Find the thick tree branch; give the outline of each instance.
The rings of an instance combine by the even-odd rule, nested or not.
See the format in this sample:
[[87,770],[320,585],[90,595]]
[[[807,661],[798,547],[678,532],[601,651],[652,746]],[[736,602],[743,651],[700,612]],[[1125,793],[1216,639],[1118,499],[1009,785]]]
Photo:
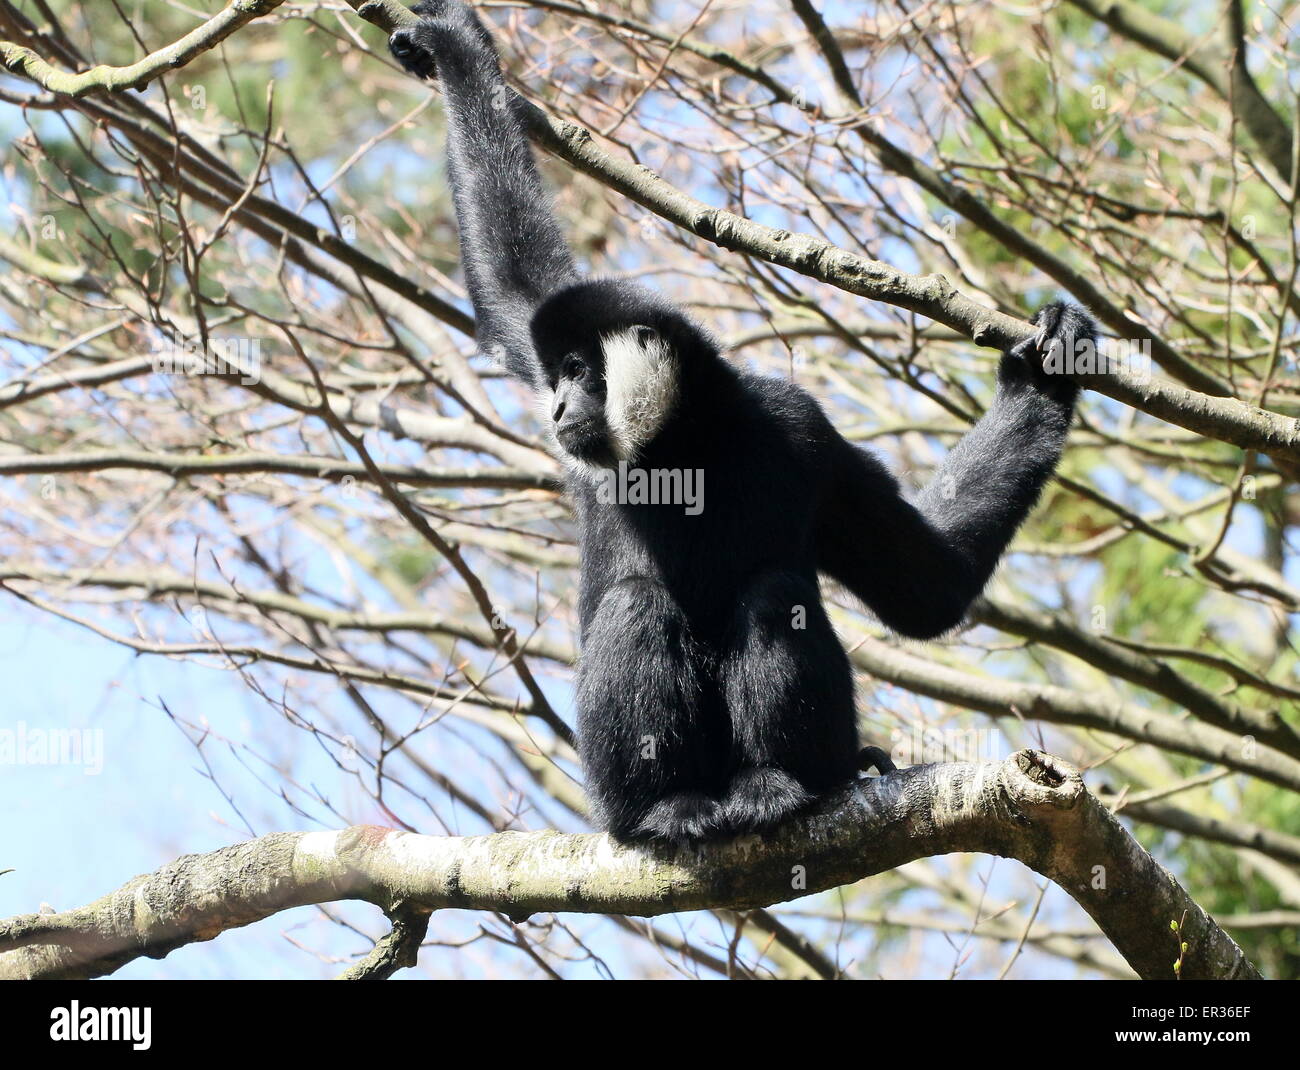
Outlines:
[[[499,911],[518,921],[540,912],[602,913],[645,916],[716,907],[742,909],[778,903],[860,880],[919,858],[955,852],[983,852],[1014,858],[1059,884],[1088,912],[1136,972],[1146,978],[1171,978],[1178,948],[1169,923],[1186,915],[1183,978],[1256,978],[1258,973],[1236,945],[1084,786],[1078,771],[1050,755],[1027,749],[999,763],[923,765],[859,783],[769,837],[740,839],[695,850],[653,852],[616,847],[605,835],[509,832],[468,838],[421,836],[370,826],[314,833],[278,833],[202,855],[185,856],[153,873],[140,876],[86,907],[59,913],[18,916],[0,924],[0,977],[99,977],[141,956],[162,957],[172,950],[294,907],[347,899],[373,902],[388,911],[455,908]],[[400,933],[389,941],[410,948]],[[371,959],[390,962],[388,949]]]
[[1212,842],[1225,844],[1231,847],[1255,850],[1290,866],[1300,866],[1300,837],[1241,821],[1228,820],[1207,816],[1163,802],[1128,802],[1107,799],[1117,807],[1116,811],[1133,820],[1147,823]]

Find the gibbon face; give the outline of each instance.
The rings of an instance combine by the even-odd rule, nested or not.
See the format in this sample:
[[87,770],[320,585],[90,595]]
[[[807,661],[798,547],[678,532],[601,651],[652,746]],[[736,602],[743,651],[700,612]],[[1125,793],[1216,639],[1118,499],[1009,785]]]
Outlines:
[[621,461],[633,461],[661,430],[677,400],[679,385],[679,358],[670,334],[675,326],[667,316],[681,317],[656,297],[629,283],[585,283],[558,293],[540,308],[532,321],[532,334],[545,382],[539,385],[539,415],[566,456],[581,465],[607,468]]

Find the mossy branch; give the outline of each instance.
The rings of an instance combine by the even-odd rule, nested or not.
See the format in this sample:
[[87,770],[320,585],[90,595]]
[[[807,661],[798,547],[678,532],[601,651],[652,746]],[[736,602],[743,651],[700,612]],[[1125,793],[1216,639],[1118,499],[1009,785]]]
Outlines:
[[28,47],[0,40],[0,62],[7,71],[25,76],[53,92],[77,98],[96,91],[141,90],[160,75],[184,66],[197,56],[211,49],[246,24],[280,6],[285,0],[233,0],[223,10],[175,42],[144,57],[136,63],[121,67],[98,65],[83,72],[71,73],[56,68]]

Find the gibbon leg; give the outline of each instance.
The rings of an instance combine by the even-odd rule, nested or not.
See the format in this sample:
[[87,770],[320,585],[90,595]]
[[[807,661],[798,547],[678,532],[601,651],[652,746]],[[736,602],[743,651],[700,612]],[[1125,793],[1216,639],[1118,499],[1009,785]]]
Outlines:
[[705,688],[708,675],[703,653],[691,637],[685,617],[661,583],[635,576],[618,582],[605,593],[586,631],[578,682],[579,746],[595,821],[620,840],[655,839],[686,843],[720,833],[718,794],[727,760],[728,728],[723,717],[706,718]]
[[723,814],[729,828],[737,832],[757,831],[776,825],[819,795],[855,778],[859,750],[850,665],[824,611],[815,581],[795,574],[771,572],[751,584],[742,595],[732,627],[732,644],[722,657],[721,682],[732,727],[734,772],[723,802]]

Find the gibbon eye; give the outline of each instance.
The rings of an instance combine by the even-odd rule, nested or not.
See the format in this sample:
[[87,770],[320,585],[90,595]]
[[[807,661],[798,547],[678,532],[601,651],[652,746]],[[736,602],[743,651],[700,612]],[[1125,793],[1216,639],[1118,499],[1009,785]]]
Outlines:
[[642,325],[638,325],[633,328],[635,338],[639,345],[646,346],[652,341],[655,335],[653,328]]
[[582,360],[575,356],[569,356],[563,365],[562,374],[564,378],[576,380],[581,379],[585,373],[586,367]]

